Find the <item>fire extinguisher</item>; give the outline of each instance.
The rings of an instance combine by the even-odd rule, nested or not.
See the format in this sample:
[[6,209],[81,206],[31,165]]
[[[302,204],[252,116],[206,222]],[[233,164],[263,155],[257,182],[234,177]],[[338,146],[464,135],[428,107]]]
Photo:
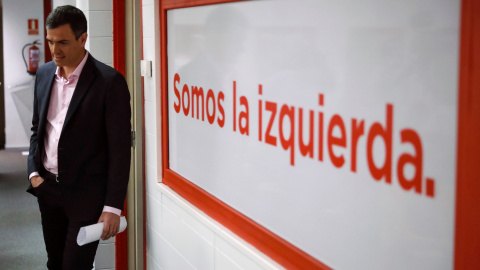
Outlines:
[[[35,75],[37,71],[39,66],[40,56],[40,52],[39,48],[34,45],[40,45],[39,40],[35,40],[33,43],[29,43],[24,46],[22,50],[22,54],[23,58],[27,71],[30,75]],[[25,48],[27,48],[27,46],[30,46],[28,52],[29,58],[29,62],[27,66],[27,62],[25,58]]]

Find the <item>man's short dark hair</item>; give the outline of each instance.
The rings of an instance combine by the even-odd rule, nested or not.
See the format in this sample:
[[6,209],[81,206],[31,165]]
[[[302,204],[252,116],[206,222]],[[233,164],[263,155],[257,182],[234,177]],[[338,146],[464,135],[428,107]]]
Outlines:
[[52,11],[48,16],[46,20],[46,30],[54,29],[66,24],[69,24],[77,40],[83,33],[87,32],[87,21],[85,16],[83,12],[79,9],[73,6],[69,5],[65,5],[63,6],[59,6]]

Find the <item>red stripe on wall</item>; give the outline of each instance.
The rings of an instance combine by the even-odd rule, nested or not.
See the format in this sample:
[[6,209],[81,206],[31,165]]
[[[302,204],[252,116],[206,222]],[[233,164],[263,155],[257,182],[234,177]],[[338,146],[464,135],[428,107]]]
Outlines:
[[[113,3],[113,62],[114,68],[120,72],[125,77],[125,5],[124,1],[118,1],[114,0]],[[128,234],[125,232],[116,236],[115,245],[115,264],[117,270],[128,270]],[[127,215],[127,202],[125,201],[124,209],[125,209],[122,213],[123,217]]]
[[480,174],[480,56],[480,1],[474,0],[462,0],[461,17],[460,46],[458,119],[457,195],[455,241],[455,269],[480,269]]
[[114,68],[120,72],[121,74],[125,76],[125,5],[124,1],[113,1],[113,60]]
[[[52,10],[52,0],[45,0],[43,1],[44,17],[44,23],[45,23],[48,16]],[[44,48],[45,54],[44,52],[45,63],[52,61],[52,58],[47,40],[46,39],[46,34],[45,32],[44,44]],[[37,28],[38,30],[38,26],[37,24]]]

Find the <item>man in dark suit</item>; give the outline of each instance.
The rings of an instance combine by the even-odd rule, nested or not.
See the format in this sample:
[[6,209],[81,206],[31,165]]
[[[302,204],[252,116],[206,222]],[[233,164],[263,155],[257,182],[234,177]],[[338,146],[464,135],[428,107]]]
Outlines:
[[53,60],[40,67],[36,76],[33,113],[28,165],[30,185],[27,191],[37,196],[42,219],[43,233],[48,256],[47,268],[52,269],[92,269],[98,241],[81,247],[77,245],[76,238],[80,227],[104,221],[104,230],[101,238],[105,240],[118,233],[120,221],[120,214],[123,209],[128,184],[130,165],[131,126],[130,95],[124,77],[114,69],[94,59],[85,49],[85,43],[87,39],[87,22],[83,12],[72,6],[61,6],[52,11],[46,22],[47,37]]

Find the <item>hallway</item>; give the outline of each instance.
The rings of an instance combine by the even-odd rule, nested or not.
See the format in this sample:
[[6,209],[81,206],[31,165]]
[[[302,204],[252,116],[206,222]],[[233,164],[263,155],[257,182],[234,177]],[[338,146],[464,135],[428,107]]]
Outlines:
[[11,270],[27,270],[45,269],[46,255],[41,229],[41,221],[36,198],[25,192],[27,186],[26,177],[26,170],[27,156],[22,156],[21,152],[14,152],[1,150],[0,153],[0,269]]

